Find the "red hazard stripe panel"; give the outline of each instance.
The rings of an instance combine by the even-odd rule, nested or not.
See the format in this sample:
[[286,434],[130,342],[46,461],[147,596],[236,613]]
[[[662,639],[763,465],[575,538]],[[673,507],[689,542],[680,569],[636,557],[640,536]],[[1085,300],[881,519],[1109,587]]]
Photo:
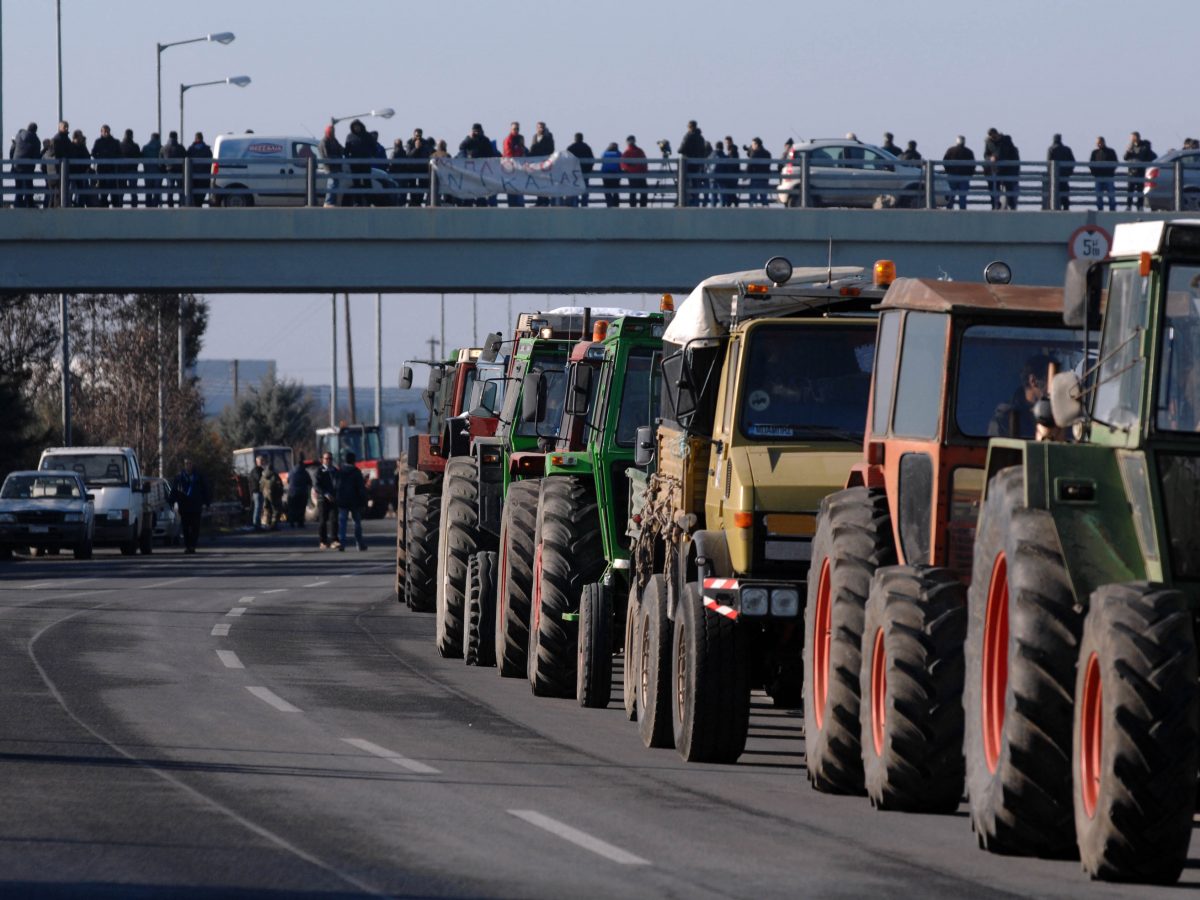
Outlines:
[[717,601],[709,598],[705,598],[704,603],[705,607],[725,617],[736,620],[739,614],[737,610],[725,605],[721,604]]
[[738,579],[716,578],[705,578],[703,587],[707,590],[737,590],[739,586]]

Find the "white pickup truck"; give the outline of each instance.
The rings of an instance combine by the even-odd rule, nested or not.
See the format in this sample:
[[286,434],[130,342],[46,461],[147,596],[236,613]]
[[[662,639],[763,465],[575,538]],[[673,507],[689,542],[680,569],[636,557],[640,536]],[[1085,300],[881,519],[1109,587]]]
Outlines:
[[133,555],[140,549],[144,555],[152,551],[153,534],[151,519],[146,510],[147,481],[143,478],[135,451],[127,447],[57,447],[44,450],[39,465],[40,470],[54,469],[74,471],[83,476],[89,494],[94,497],[95,517],[95,545],[117,545],[123,555]]

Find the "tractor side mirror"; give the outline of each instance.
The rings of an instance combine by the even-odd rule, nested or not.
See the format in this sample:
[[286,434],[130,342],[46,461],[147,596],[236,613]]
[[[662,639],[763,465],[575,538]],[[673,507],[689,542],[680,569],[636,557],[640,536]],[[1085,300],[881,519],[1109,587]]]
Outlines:
[[545,417],[546,399],[546,386],[542,371],[532,371],[525,375],[522,382],[522,392],[521,397],[522,403],[521,418],[524,423],[534,424],[540,422]]
[[586,415],[588,411],[591,388],[595,372],[591,365],[584,364],[575,366],[573,383],[565,404],[565,412],[570,415]]
[[1074,371],[1056,374],[1050,382],[1050,404],[1054,423],[1059,427],[1069,427],[1082,419],[1084,415],[1082,399],[1082,384]]
[[429,393],[436,395],[441,386],[443,378],[443,369],[440,365],[431,367],[427,389]]
[[649,466],[653,459],[655,447],[655,427],[651,425],[637,427],[635,434],[634,459],[635,466],[642,468]]
[[1107,265],[1093,263],[1088,260],[1071,260],[1067,267],[1063,292],[1063,321],[1068,327],[1096,330],[1101,324],[1100,297],[1105,275],[1107,271]]
[[400,375],[399,384],[400,389],[407,390],[412,387],[413,373],[411,366],[406,365],[402,367]]
[[485,340],[482,349],[479,359],[483,362],[489,363],[494,361],[497,357],[503,341],[503,337],[501,333],[490,333]]

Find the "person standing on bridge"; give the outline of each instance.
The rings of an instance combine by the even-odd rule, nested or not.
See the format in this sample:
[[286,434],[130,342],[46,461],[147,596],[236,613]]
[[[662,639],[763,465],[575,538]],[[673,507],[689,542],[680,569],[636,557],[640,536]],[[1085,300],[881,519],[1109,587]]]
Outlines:
[[81,130],[77,129],[72,133],[70,148],[71,170],[70,181],[73,206],[83,207],[97,205],[98,199],[92,195],[92,175],[91,156],[88,149],[86,137]]
[[884,141],[880,148],[900,159],[902,151],[894,142],[894,135],[890,132],[884,132]]
[[191,167],[192,173],[192,195],[190,205],[200,207],[204,206],[210,183],[211,161],[213,156],[211,148],[207,145],[201,132],[196,132],[193,143],[187,149],[187,158],[194,160]]
[[1115,171],[1117,163],[1117,158],[1115,150],[1108,146],[1104,137],[1100,136],[1096,140],[1096,147],[1092,152],[1089,159],[1089,169],[1095,180],[1096,207],[1099,212],[1104,209],[1105,197],[1107,197],[1110,211],[1116,211],[1115,186]]
[[[1143,209],[1144,200],[1143,191],[1145,169],[1140,167],[1130,167],[1128,171],[1126,210],[1136,207],[1139,211]],[[1154,161],[1155,155],[1149,140],[1143,140],[1139,132],[1133,131],[1130,137],[1130,143],[1123,157],[1126,162],[1145,162]]]
[[586,208],[589,204],[589,189],[588,178],[594,167],[594,151],[584,140],[582,133],[574,133],[574,142],[566,148],[569,153],[579,159],[584,192],[578,197],[568,198],[567,205],[572,206],[581,205]]
[[601,179],[606,207],[611,208],[618,207],[620,199],[619,195],[621,166],[621,152],[616,142],[610,142],[602,153],[600,169]]
[[[100,207],[120,207],[123,186],[118,180],[120,168],[116,163],[106,162],[97,162],[96,167],[98,193],[95,204]],[[100,128],[100,134],[93,143],[91,153],[92,158],[98,161],[119,159],[121,154],[120,143],[111,133],[110,125],[104,124]]]
[[[519,122],[515,121],[510,124],[510,132],[505,138],[502,145],[502,157],[506,159],[519,159],[528,156],[523,135],[521,134]],[[506,195],[508,207],[525,207],[524,195],[511,193]]]
[[630,207],[639,206],[646,208],[648,201],[646,173],[648,169],[645,152],[636,143],[635,135],[628,135],[627,144],[622,154],[621,170],[626,174],[629,188],[628,202]]
[[[529,155],[533,157],[549,157],[555,152],[555,142],[552,134],[546,127],[544,122],[537,122],[535,126],[535,132],[529,148]],[[546,207],[551,205],[550,197],[538,196],[535,200],[535,207]]]
[[353,517],[355,541],[359,551],[366,551],[367,547],[362,534],[362,517],[368,501],[367,492],[362,474],[355,464],[356,457],[352,451],[347,451],[343,454],[344,462],[338,471],[337,499],[338,515],[338,550],[344,550],[347,542],[347,527],[349,518]]
[[[350,131],[344,150],[345,159],[368,160],[374,157],[375,143],[361,120],[355,119],[350,126]],[[364,163],[350,163],[350,172],[354,176],[351,186],[353,191],[348,205],[357,207],[369,205],[369,199],[365,194],[371,183],[368,177],[371,165]]]
[[[686,206],[698,206],[700,201],[700,192],[694,183],[702,177],[706,153],[705,146],[706,142],[696,120],[689,120],[685,133],[678,146],[678,151],[685,165],[686,177]],[[730,156],[730,141],[727,137],[725,150],[726,156]],[[733,149],[736,158],[736,144]],[[735,196],[733,205],[737,205]],[[723,199],[727,199],[727,195],[723,195]]]
[[162,181],[159,160],[162,147],[159,132],[154,132],[143,146],[141,152],[143,160],[142,168],[145,193],[145,204],[147,208],[156,208],[160,206],[162,201],[161,191]]
[[328,549],[337,543],[337,494],[339,473],[334,465],[332,452],[324,451],[321,457],[321,464],[316,473],[314,483],[317,505],[317,513],[320,549]]
[[345,154],[344,149],[336,137],[334,125],[326,125],[324,134],[318,146],[318,155],[327,178],[327,190],[323,207],[330,208],[341,206],[340,182],[341,164],[335,161],[342,159]]
[[429,161],[434,151],[434,145],[433,141],[425,137],[421,128],[416,128],[406,144],[407,157],[409,161],[408,165],[412,173],[411,182],[414,189],[409,196],[409,206],[418,207],[424,205],[429,181]]
[[204,477],[196,468],[192,459],[185,456],[182,470],[171,483],[171,497],[178,507],[182,528],[182,535],[185,547],[184,554],[195,554],[199,535],[202,512],[210,501],[207,483]]
[[959,134],[954,145],[947,149],[944,155],[943,167],[947,176],[950,192],[946,200],[946,208],[952,208],[956,198],[960,209],[966,210],[971,177],[976,169],[974,152],[966,145],[965,136]]
[[41,142],[37,133],[37,124],[31,122],[27,127],[19,130],[10,149],[10,158],[16,161],[14,165],[16,176],[16,194],[13,207],[20,208],[34,208],[33,175],[37,164],[31,161],[41,158]]
[[1061,134],[1053,134],[1052,142],[1047,152],[1047,162],[1052,163],[1057,163],[1057,209],[1067,211],[1070,207],[1070,177],[1074,171],[1075,158],[1071,148],[1063,143]]
[[124,195],[128,192],[131,207],[138,208],[138,181],[137,176],[139,164],[133,161],[141,158],[142,148],[135,142],[133,129],[126,129],[123,138],[120,143],[120,155],[123,161],[119,167],[121,175],[118,185],[118,194],[116,198],[116,206],[122,206]]
[[177,197],[182,207],[187,202],[182,190],[182,163],[177,161],[183,159],[186,155],[186,151],[179,142],[178,133],[170,130],[167,143],[160,149],[160,158],[167,160],[163,168],[166,178],[166,202],[168,207],[175,207]]

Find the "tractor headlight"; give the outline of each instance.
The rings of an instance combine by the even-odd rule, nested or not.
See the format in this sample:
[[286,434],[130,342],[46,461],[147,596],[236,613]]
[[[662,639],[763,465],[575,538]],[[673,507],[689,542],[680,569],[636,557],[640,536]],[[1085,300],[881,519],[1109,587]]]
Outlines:
[[770,601],[772,615],[780,617],[795,617],[799,611],[799,591],[792,588],[783,588],[771,590]]
[[765,616],[768,611],[768,591],[763,588],[752,588],[742,589],[740,596],[740,614],[748,616]]

